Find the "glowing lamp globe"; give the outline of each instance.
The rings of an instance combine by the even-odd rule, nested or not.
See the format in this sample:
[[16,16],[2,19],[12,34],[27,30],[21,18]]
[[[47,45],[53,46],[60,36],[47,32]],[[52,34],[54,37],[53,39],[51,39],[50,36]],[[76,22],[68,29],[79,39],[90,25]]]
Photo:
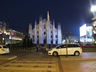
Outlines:
[[96,12],[96,5],[93,5],[91,8],[91,12]]

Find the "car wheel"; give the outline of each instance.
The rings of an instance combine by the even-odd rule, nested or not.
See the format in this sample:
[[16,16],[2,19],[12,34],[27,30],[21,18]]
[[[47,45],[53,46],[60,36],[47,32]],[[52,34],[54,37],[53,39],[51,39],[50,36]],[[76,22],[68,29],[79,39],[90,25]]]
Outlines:
[[77,50],[74,54],[75,56],[79,56],[80,54]]
[[53,52],[53,56],[58,56],[58,53],[57,52]]

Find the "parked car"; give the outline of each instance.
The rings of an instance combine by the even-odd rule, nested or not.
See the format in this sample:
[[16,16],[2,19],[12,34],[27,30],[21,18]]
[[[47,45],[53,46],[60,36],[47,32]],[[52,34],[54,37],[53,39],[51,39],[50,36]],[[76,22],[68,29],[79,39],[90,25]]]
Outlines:
[[62,44],[64,45],[60,45],[56,47],[51,49],[48,51],[48,55],[58,56],[59,55],[72,55],[79,56],[82,52],[82,48],[77,44]]
[[0,45],[0,54],[4,54],[9,53],[9,48],[5,45]]
[[80,46],[83,48],[96,48],[96,44],[87,44],[85,45]]

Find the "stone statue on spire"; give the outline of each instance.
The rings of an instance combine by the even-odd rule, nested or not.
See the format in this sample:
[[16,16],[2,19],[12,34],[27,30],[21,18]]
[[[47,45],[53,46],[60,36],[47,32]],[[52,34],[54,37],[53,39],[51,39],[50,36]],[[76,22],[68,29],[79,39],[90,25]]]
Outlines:
[[47,11],[47,19],[49,22],[50,18],[49,11]]

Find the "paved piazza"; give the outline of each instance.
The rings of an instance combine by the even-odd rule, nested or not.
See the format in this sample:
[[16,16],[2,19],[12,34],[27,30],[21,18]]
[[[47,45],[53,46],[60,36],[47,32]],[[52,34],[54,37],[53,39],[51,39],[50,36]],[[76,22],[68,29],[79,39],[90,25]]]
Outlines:
[[[80,61],[80,57],[76,56],[78,57],[74,56],[67,56],[69,57],[63,56],[56,57],[45,55],[39,54],[35,55],[37,54],[33,55],[35,54],[30,54],[26,55],[20,56],[18,54],[18,57],[16,59],[6,62],[0,65],[0,72],[96,72],[96,62],[95,58],[91,60],[89,57],[89,60],[88,60],[81,59]],[[86,58],[88,59],[88,57]]]
[[62,61],[63,72],[96,72],[96,61]]
[[61,72],[59,71],[58,58],[56,58],[50,57],[51,58],[47,57],[43,58],[44,57],[38,57],[37,55],[37,58],[30,55],[28,56],[29,55],[25,56],[24,58],[24,56],[20,58],[20,57],[15,60],[9,62],[4,64],[0,65],[0,72]]

